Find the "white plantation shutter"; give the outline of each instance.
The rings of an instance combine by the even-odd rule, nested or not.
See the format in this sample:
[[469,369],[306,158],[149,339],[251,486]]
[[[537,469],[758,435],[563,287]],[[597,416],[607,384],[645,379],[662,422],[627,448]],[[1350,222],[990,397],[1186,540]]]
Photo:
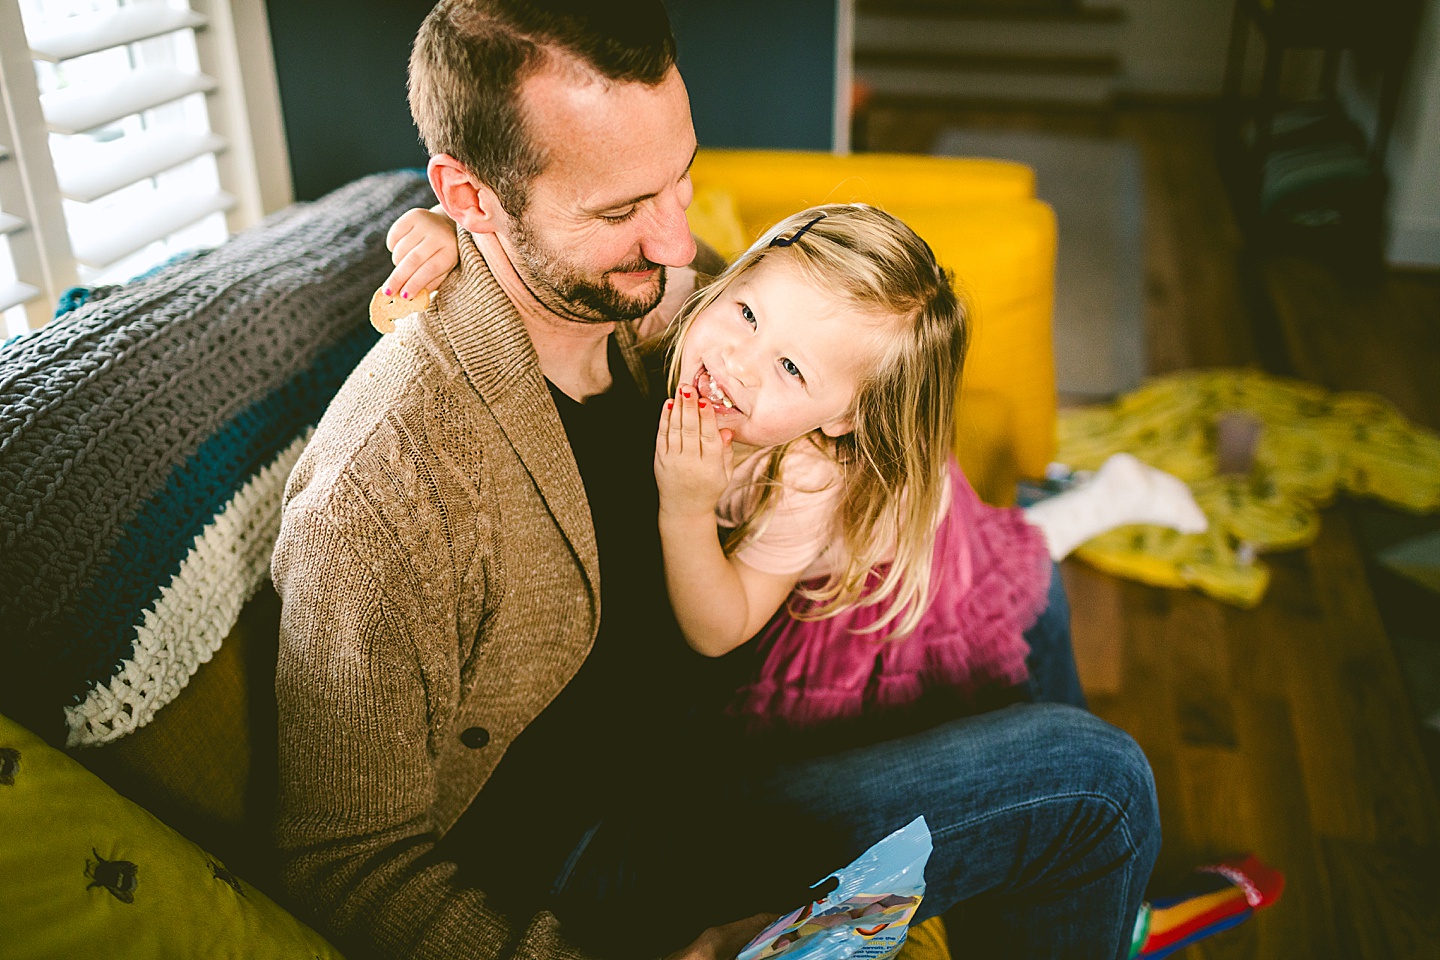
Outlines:
[[213,245],[290,201],[290,186],[263,0],[0,0],[0,54],[8,131],[0,127],[0,238],[0,304],[10,329],[38,326],[48,318],[59,293],[75,283],[121,282],[185,250]]
[[52,291],[75,283],[75,275],[64,233],[63,213],[49,158],[44,121],[40,109],[34,68],[29,60],[19,8],[12,0],[0,0],[0,98],[4,99],[0,127],[0,315],[6,319],[7,334],[25,325],[38,326],[52,309],[44,302]]
[[205,18],[188,9],[181,9],[159,4],[144,4],[62,19],[42,19],[27,31],[29,46],[34,58],[56,62],[162,35],[176,30],[204,26]]
[[[0,314],[31,301],[39,296],[40,288],[31,283],[23,282],[17,275],[14,254],[9,252],[10,235],[23,233],[28,227],[27,221],[14,214],[3,212],[6,205],[20,210],[19,174],[8,146],[0,145],[0,242],[6,243],[7,255],[4,262],[0,262]],[[3,202],[10,197],[16,198],[10,203]]]

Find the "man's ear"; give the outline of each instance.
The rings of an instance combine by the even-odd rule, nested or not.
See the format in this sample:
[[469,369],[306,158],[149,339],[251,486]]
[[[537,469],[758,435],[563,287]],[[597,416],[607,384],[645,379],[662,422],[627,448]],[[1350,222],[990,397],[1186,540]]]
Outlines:
[[440,205],[451,219],[472,234],[497,233],[509,222],[496,194],[489,186],[475,178],[461,162],[448,155],[441,154],[430,157],[427,167],[428,178]]
[[820,430],[826,436],[832,438],[838,438],[852,433],[854,429],[853,421],[849,418],[843,416],[821,425]]

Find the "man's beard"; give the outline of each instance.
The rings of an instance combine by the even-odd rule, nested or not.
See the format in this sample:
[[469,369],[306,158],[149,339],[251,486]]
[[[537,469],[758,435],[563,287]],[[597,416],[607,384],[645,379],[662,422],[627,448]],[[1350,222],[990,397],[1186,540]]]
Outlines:
[[[664,268],[640,255],[635,261],[618,265],[606,271],[597,279],[583,274],[537,242],[522,223],[516,222],[510,238],[517,256],[516,268],[531,291],[545,306],[578,322],[605,323],[638,319],[655,309],[663,298],[666,276]],[[626,295],[616,288],[611,278],[613,274],[643,271],[660,268],[654,288],[638,295]]]

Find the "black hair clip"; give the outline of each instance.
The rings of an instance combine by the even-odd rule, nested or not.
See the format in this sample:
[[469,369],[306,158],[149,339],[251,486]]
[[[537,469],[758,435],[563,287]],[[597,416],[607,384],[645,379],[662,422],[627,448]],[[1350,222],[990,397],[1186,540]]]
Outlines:
[[768,247],[789,247],[797,241],[812,227],[821,220],[826,218],[826,214],[822,213],[812,219],[807,223],[798,229],[789,238],[781,237],[777,237],[771,240]]

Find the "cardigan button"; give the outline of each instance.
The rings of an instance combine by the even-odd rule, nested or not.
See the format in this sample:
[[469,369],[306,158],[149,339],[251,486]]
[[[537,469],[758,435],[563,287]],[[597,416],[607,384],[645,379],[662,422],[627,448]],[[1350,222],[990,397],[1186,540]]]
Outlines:
[[461,742],[467,747],[473,749],[479,749],[487,745],[491,736],[485,728],[476,726],[465,729],[460,736]]

